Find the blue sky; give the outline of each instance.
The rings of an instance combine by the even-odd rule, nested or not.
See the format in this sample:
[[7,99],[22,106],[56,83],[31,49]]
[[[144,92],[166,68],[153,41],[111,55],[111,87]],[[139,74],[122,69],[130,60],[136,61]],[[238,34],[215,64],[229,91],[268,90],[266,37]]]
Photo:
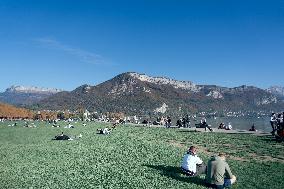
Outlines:
[[164,76],[180,80],[187,80],[199,84],[213,84],[230,87],[242,85],[252,85],[264,88],[274,85],[284,86],[283,72],[284,68],[284,0],[255,1],[251,0],[122,0],[91,0],[43,0],[39,1],[21,0],[0,0],[0,91],[4,91],[8,87],[14,84],[61,88],[67,90],[71,90],[83,84],[95,85],[124,72],[133,71],[153,76]]

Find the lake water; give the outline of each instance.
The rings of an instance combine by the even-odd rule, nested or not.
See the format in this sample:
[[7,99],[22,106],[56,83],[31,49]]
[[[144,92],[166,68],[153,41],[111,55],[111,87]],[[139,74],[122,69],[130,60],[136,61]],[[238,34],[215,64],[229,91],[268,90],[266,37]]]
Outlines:
[[[216,119],[212,118],[208,118],[206,119],[208,124],[212,126],[214,128],[218,128],[219,125],[222,121],[226,125],[230,122],[234,129],[249,130],[253,124],[255,125],[256,129],[260,131],[269,132],[273,129],[271,129],[270,121],[270,117],[258,117],[260,118],[252,117],[217,117]],[[194,123],[198,123],[200,122],[199,120],[191,123],[192,127],[194,124]]]

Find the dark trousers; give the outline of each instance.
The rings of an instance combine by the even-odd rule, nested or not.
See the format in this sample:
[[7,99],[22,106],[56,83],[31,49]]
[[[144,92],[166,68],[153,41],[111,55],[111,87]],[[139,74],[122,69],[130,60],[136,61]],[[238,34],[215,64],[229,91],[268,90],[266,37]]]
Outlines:
[[184,173],[188,176],[194,177],[199,175],[202,174],[206,174],[207,166],[203,163],[199,165],[196,165],[196,173],[186,170],[182,168],[181,168]]
[[206,183],[206,185],[208,188],[219,189],[223,189],[226,188],[222,185],[219,185],[211,184]]
[[207,128],[212,132],[213,131],[211,127],[207,124],[205,126],[204,124],[205,130],[205,132]]
[[272,132],[271,132],[273,135],[276,129],[275,128],[275,122],[271,121],[270,122],[272,128]]

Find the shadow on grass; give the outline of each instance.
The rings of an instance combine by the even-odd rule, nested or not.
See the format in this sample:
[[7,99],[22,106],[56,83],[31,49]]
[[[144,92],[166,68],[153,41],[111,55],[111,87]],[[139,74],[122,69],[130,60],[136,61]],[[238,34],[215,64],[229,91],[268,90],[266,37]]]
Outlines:
[[202,186],[207,187],[207,186],[204,179],[200,178],[199,176],[195,177],[190,177],[182,176],[183,173],[182,172],[180,167],[169,166],[161,165],[142,165],[160,171],[160,174],[179,181],[190,183],[194,183],[194,184]]
[[190,133],[188,132],[193,133],[201,133],[201,131],[193,130],[182,130],[177,132],[181,132],[184,133],[182,132],[186,133]]
[[258,138],[262,139],[260,140],[270,141],[275,140],[275,137],[271,135],[267,136],[258,136]]
[[282,140],[280,139],[277,140],[275,136],[270,135],[268,136],[257,136],[261,139],[260,140],[272,143],[280,143],[284,141],[282,138]]
[[226,132],[228,133],[224,132],[225,133],[220,132],[220,134],[229,135],[251,135],[255,133],[248,133],[244,131],[239,131],[237,132],[232,133]]

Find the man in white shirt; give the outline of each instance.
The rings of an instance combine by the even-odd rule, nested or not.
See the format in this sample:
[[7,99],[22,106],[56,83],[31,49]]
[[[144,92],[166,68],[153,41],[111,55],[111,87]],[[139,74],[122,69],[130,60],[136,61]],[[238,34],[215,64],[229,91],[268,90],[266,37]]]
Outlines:
[[271,126],[272,128],[272,132],[271,132],[273,136],[275,134],[277,119],[277,118],[275,113],[272,113],[270,119]]
[[183,158],[181,168],[184,173],[188,176],[196,176],[200,174],[205,174],[206,172],[206,166],[200,158],[196,155],[197,150],[195,146],[191,146]]

